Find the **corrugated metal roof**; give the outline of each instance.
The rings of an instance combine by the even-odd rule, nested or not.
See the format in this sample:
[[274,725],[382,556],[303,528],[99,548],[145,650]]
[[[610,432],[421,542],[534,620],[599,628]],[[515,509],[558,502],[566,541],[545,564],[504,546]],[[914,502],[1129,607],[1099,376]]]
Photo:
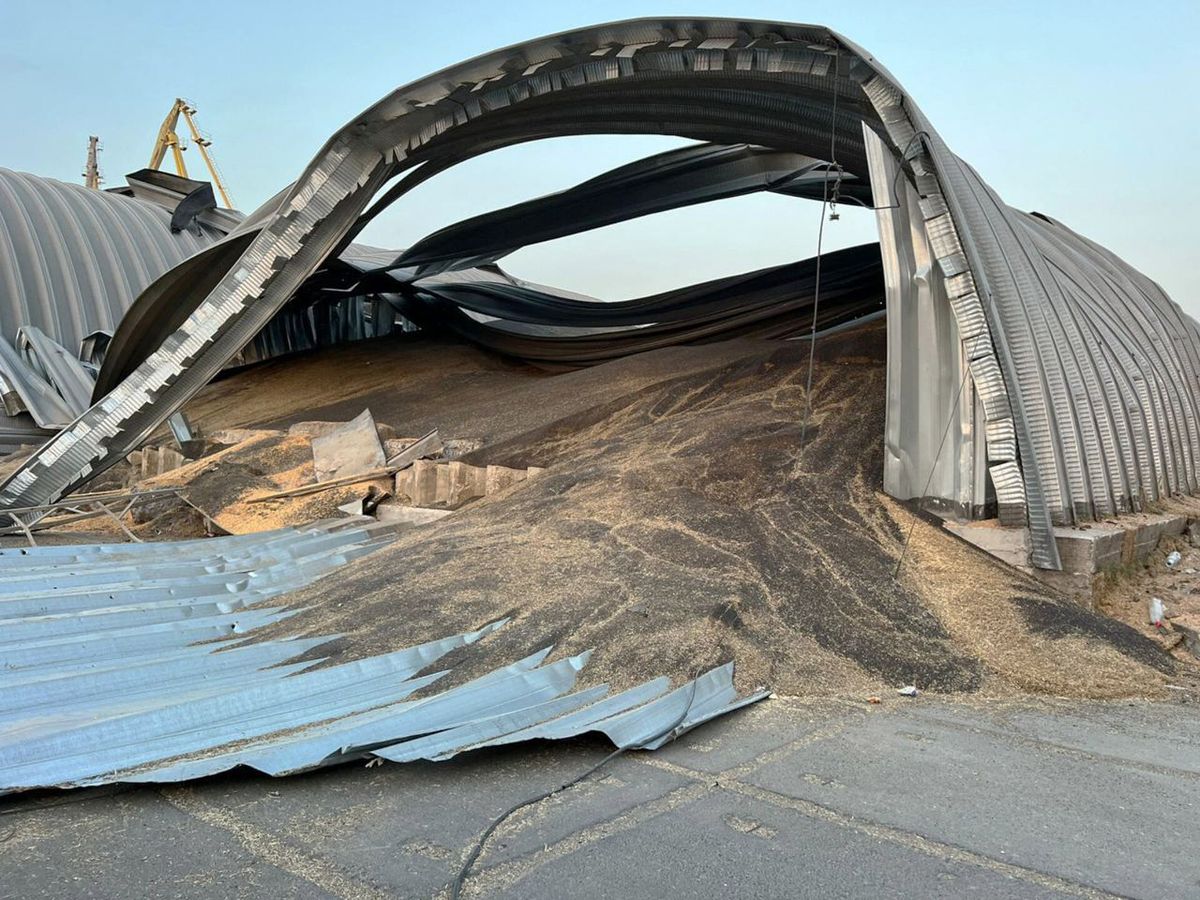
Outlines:
[[134,298],[157,277],[222,236],[220,231],[204,226],[200,237],[186,230],[174,235],[170,230],[171,213],[162,206],[0,167],[0,335],[13,343],[21,326],[35,326],[53,340],[76,353],[82,338],[97,330],[113,330]]
[[765,695],[737,698],[730,663],[672,691],[663,677],[610,697],[606,685],[573,690],[590,653],[548,662],[550,647],[446,691],[412,699],[448,673],[419,674],[451,650],[473,644],[504,625],[504,621],[387,654],[321,667],[322,659],[299,659],[336,636],[248,641],[246,636],[297,613],[266,602],[325,575],[392,539],[376,525],[344,520],[257,534],[170,543],[39,547],[0,550],[0,793],[40,787],[89,785],[121,781],[179,781],[246,765],[274,776],[371,755],[395,761],[448,758],[466,750],[532,738],[561,738],[593,730],[608,735],[619,747],[654,746],[693,726]]

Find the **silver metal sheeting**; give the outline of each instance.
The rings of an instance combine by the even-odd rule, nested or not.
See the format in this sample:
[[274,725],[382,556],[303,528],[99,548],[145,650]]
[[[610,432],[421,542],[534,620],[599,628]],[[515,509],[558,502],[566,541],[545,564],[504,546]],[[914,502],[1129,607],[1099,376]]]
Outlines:
[[[114,331],[141,292],[161,276],[220,239],[245,217],[237,211],[208,209],[188,228],[172,231],[172,215],[186,188],[203,184],[160,172],[145,171],[128,176],[129,187],[102,192],[0,167],[0,389],[5,405],[0,417],[0,453],[24,444],[40,444],[90,407],[97,374],[81,362],[89,338]],[[297,351],[388,334],[397,327],[397,316],[383,297],[338,296],[319,304],[293,305],[282,310],[228,362],[241,365]],[[357,252],[381,252],[355,246]]]
[[241,230],[249,242],[219,282],[190,297],[187,283],[173,288],[174,301],[196,311],[118,386],[59,435],[0,488],[0,505],[32,506],[58,498],[126,453],[206,384],[268,321],[362,222],[370,200],[394,177],[409,172],[387,195],[391,201],[434,172],[492,149],[546,136],[593,133],[663,133],[726,144],[746,142],[824,159],[832,143],[840,169],[863,182],[870,176],[862,128],[878,133],[919,197],[911,224],[923,230],[956,323],[947,340],[963,341],[969,374],[981,402],[988,474],[1002,516],[1029,524],[1034,565],[1060,568],[1052,526],[1143,507],[1166,494],[1196,491],[1200,456],[1200,333],[1152,281],[1060,225],[1009,208],[944,142],[913,100],[884,68],[858,46],[822,26],[721,19],[640,19],[559,34],[496,51],[404,86],[354,118],[332,137],[295,183],[250,217]]
[[447,672],[421,673],[450,651],[473,644],[504,625],[504,621],[388,654],[323,667],[318,648],[336,636],[248,641],[247,636],[296,614],[269,600],[315,580],[392,539],[377,526],[344,520],[264,533],[173,543],[38,547],[0,550],[0,793],[43,787],[81,786],[123,781],[177,782],[245,765],[275,776],[372,755],[395,761],[448,758],[465,750],[535,738],[553,739],[600,731],[620,747],[657,746],[678,733],[763,696],[736,697],[728,664],[672,691],[665,677],[610,696],[606,686],[574,689],[589,653],[547,663],[550,647],[443,692],[430,691]]
[[0,168],[0,336],[13,343],[21,326],[33,326],[76,355],[83,338],[98,330],[113,331],[131,302],[152,280],[221,237],[220,231],[204,225],[200,236],[188,231],[170,232],[171,213],[159,205],[128,197]]
[[83,341],[96,332],[112,332],[136,296],[155,279],[219,237],[221,232],[208,226],[175,235],[170,229],[171,212],[153,203],[0,168],[0,378],[6,406],[0,417],[0,453],[28,443],[41,444],[53,430],[68,423],[90,406],[91,385],[78,360]]

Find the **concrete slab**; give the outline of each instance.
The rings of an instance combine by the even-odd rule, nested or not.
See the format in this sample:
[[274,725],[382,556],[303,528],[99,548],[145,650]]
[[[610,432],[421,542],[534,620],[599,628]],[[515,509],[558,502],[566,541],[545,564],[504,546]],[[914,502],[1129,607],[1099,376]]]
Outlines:
[[1067,896],[993,872],[928,855],[808,818],[796,811],[761,805],[743,796],[719,791],[541,866],[517,883],[492,890],[485,870],[479,881],[490,897],[558,899],[567,896],[602,898],[703,898],[730,897],[778,898],[951,897],[1025,898]]
[[[1118,706],[1086,704],[1076,708],[1055,706],[1042,709],[1029,709],[1024,706],[980,713],[972,717],[971,728],[990,728],[996,733],[1126,761],[1131,764],[1174,769],[1200,776],[1200,720],[1179,715],[1177,706],[1138,702]],[[915,717],[939,719],[961,727],[961,715],[938,707],[914,710]]]
[[136,791],[0,818],[0,839],[12,831],[0,848],[3,861],[0,896],[25,900],[48,898],[270,897],[287,898],[328,898],[337,896],[302,877],[279,868],[230,837],[228,832],[199,820],[168,803],[151,790]]
[[[821,743],[803,749],[748,776],[750,783],[956,846],[968,846],[985,855],[1115,893],[1157,896],[1185,896],[1200,889],[1200,864],[1165,864],[1195,857],[1196,812],[1200,811],[1200,780],[1188,776],[1063,754],[1054,748],[972,730],[978,715],[944,709],[942,714],[958,722],[936,722],[899,714],[877,714]],[[1164,864],[1146,865],[1148,856]]]
[[[862,710],[830,702],[771,701],[688,734],[665,752],[620,756],[590,781],[521,812],[496,830],[463,896],[548,897],[910,897],[1155,896],[1196,896],[1200,891],[1200,859],[1194,852],[1200,781],[1189,753],[1200,738],[1200,708],[1192,704],[1008,703],[979,708],[926,698]],[[481,832],[502,811],[588,770],[611,750],[602,740],[522,745],[473,753],[446,763],[342,767],[284,779],[237,772],[184,786],[136,787],[112,795],[48,794],[68,806],[22,809],[28,798],[0,798],[0,897],[335,897],[359,900],[440,896]]]
[[657,751],[654,758],[702,772],[716,774],[733,769],[797,741],[805,741],[820,735],[834,723],[838,729],[860,718],[863,713],[833,701],[808,701],[781,699],[755,705],[711,723],[690,740],[676,742]]
[[451,486],[448,504],[455,509],[470,500],[486,496],[486,468],[467,464],[459,461],[450,461],[447,466]]

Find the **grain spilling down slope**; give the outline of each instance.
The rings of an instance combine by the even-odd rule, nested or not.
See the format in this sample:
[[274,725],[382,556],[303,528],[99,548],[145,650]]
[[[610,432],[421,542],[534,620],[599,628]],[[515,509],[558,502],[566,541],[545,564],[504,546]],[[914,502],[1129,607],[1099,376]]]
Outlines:
[[[912,513],[881,492],[885,368],[882,326],[821,343],[806,447],[801,444],[807,345],[741,342],[656,352],[553,378],[503,364],[466,349],[417,342],[374,345],[374,365],[393,373],[389,384],[374,380],[360,390],[344,378],[344,396],[317,411],[290,408],[287,366],[268,369],[274,402],[260,422],[232,421],[222,395],[247,396],[263,373],[248,372],[213,387],[195,408],[214,425],[276,424],[299,418],[347,418],[365,405],[404,434],[439,425],[453,434],[487,439],[471,461],[550,468],[537,480],[475,503],[293,597],[307,611],[286,625],[288,633],[339,633],[338,653],[356,657],[426,640],[506,615],[515,622],[489,641],[483,664],[496,665],[553,642],[561,654],[599,648],[587,675],[621,686],[657,674],[683,675],[734,658],[743,688],[763,684],[785,693],[861,694],[913,682],[923,689],[954,692],[1029,690],[1064,695],[1112,696],[1158,692],[1174,664],[1153,643],[1124,626],[1074,606],[959,541],[925,518],[918,522],[902,576],[892,575]],[[336,351],[301,360],[297,377],[336,379],[339,367]],[[439,357],[450,359],[449,375],[438,381]]]

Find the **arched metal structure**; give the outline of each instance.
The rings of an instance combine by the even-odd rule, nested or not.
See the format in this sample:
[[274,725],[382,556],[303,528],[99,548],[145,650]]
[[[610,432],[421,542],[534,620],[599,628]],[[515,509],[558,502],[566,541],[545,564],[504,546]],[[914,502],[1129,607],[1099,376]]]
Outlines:
[[[390,179],[403,176],[386,200],[463,159],[504,146],[551,136],[593,133],[663,133],[727,144],[746,142],[827,160],[861,181],[871,178],[871,141],[901,172],[911,203],[876,195],[876,206],[892,207],[929,259],[910,274],[924,280],[926,301],[944,303],[950,317],[937,330],[939,366],[965,366],[963,407],[975,434],[960,447],[980,446],[1003,521],[1029,523],[1035,565],[1058,568],[1052,525],[1138,508],[1149,499],[1197,488],[1200,339],[1195,325],[1148,279],[1058,224],[1009,208],[945,143],[901,86],[866,51],[822,26],[709,19],[647,19],[609,24],[542,38],[476,58],[400,88],[338,130],[291,188],[258,211],[240,230],[248,243],[219,279],[198,294],[182,281],[164,293],[195,311],[132,374],[55,438],[0,489],[0,505],[25,506],[53,500],[127,452],[204,385],[272,316],[321,264],[356,234],[369,203]],[[894,258],[891,277],[898,302],[912,292]]]

